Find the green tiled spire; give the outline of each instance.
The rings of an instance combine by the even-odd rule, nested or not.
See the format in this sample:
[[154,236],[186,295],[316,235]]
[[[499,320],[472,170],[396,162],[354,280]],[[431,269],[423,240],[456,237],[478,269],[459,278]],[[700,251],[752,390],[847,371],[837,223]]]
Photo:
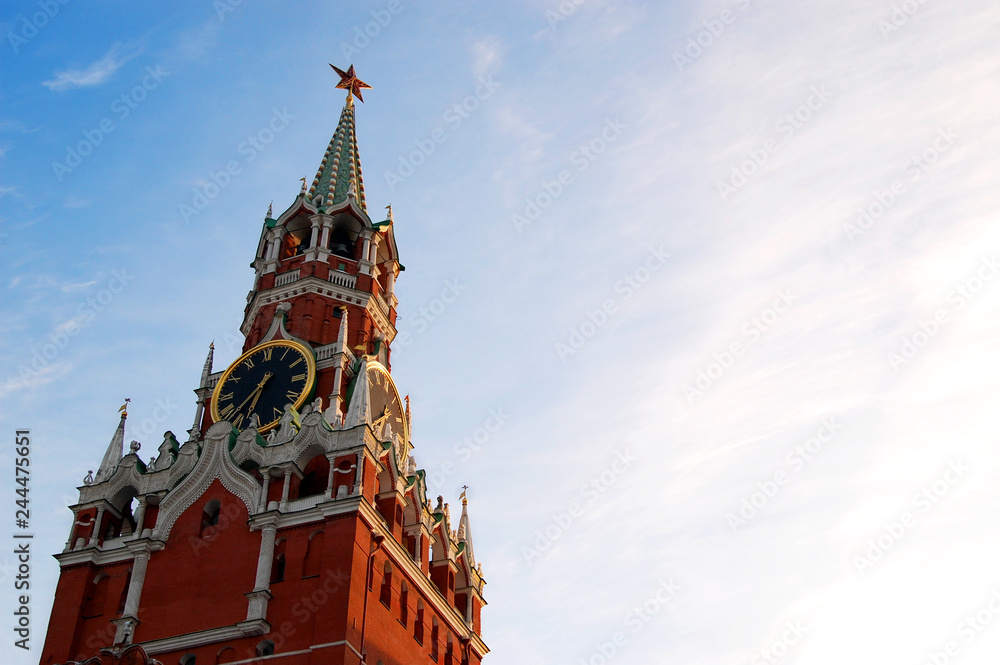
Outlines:
[[349,193],[353,192],[359,206],[367,212],[358,146],[356,136],[354,107],[352,97],[348,95],[347,101],[342,111],[337,128],[322,159],[320,166],[308,193],[308,200],[314,203],[318,196],[323,195],[323,200],[319,207],[327,208],[346,201]]

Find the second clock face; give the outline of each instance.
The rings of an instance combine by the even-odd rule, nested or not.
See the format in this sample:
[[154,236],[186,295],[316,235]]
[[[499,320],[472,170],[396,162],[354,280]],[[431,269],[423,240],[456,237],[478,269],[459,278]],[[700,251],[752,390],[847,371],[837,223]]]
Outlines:
[[263,432],[276,426],[280,420],[287,404],[292,404],[297,410],[311,394],[315,378],[315,362],[312,353],[305,347],[295,342],[276,340],[259,345],[242,355],[225,371],[214,391],[212,402],[212,416],[216,421],[227,420],[240,429],[249,426],[252,415],[256,413],[260,423],[259,430]]
[[368,361],[368,374],[370,397],[370,404],[373,422],[379,426],[375,429],[379,433],[384,422],[388,421],[391,427],[392,432],[402,437],[404,441],[408,440],[408,434],[404,407],[394,383],[388,371],[382,364],[375,361]]

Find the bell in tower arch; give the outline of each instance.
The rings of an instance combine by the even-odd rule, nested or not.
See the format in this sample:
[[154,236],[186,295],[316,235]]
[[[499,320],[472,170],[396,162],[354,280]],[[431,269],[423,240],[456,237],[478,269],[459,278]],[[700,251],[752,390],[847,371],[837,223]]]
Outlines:
[[333,254],[350,259],[354,259],[354,243],[345,229],[337,227],[333,229],[330,238],[330,249]]

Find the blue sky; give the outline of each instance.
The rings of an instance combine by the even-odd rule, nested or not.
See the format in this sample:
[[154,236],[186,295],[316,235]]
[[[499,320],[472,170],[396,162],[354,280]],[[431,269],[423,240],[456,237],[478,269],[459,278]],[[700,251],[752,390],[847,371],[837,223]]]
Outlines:
[[828,3],[773,1],[416,3],[175,2],[163,7],[69,1],[40,19],[43,2],[6,3],[0,21],[0,220],[3,300],[0,416],[9,442],[15,427],[30,427],[34,438],[35,622],[39,647],[63,545],[77,485],[101,460],[124,396],[131,397],[129,433],[152,456],[164,429],[185,432],[194,416],[193,394],[209,342],[216,340],[216,369],[233,359],[262,218],[271,202],[282,211],[316,169],[344,103],[329,64],[350,65],[373,87],[356,113],[367,200],[372,214],[392,203],[404,272],[396,285],[404,344],[394,346],[393,375],[413,404],[415,457],[449,502],[468,483],[476,551],[488,581],[483,633],[497,663],[601,662],[620,633],[611,661],[707,663],[921,663],[953,641],[962,664],[992,663],[1000,643],[989,599],[998,588],[997,313],[1000,304],[998,198],[999,8],[987,0]]

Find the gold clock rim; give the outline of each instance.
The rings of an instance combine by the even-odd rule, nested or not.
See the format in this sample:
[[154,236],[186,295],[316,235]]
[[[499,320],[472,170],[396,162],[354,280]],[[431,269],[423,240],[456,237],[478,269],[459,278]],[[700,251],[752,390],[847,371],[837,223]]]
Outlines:
[[[286,346],[298,349],[306,359],[308,369],[306,387],[293,405],[294,410],[298,410],[308,397],[314,386],[316,375],[316,361],[312,350],[303,344],[290,340],[271,340],[256,346],[245,352],[230,364],[219,379],[213,391],[211,399],[211,414],[214,422],[219,422],[223,420],[220,416],[218,410],[218,397],[224,384],[230,377],[234,369],[248,357],[265,348],[277,346]],[[261,425],[257,432],[262,433],[270,430],[280,422],[280,418],[265,425]]]

